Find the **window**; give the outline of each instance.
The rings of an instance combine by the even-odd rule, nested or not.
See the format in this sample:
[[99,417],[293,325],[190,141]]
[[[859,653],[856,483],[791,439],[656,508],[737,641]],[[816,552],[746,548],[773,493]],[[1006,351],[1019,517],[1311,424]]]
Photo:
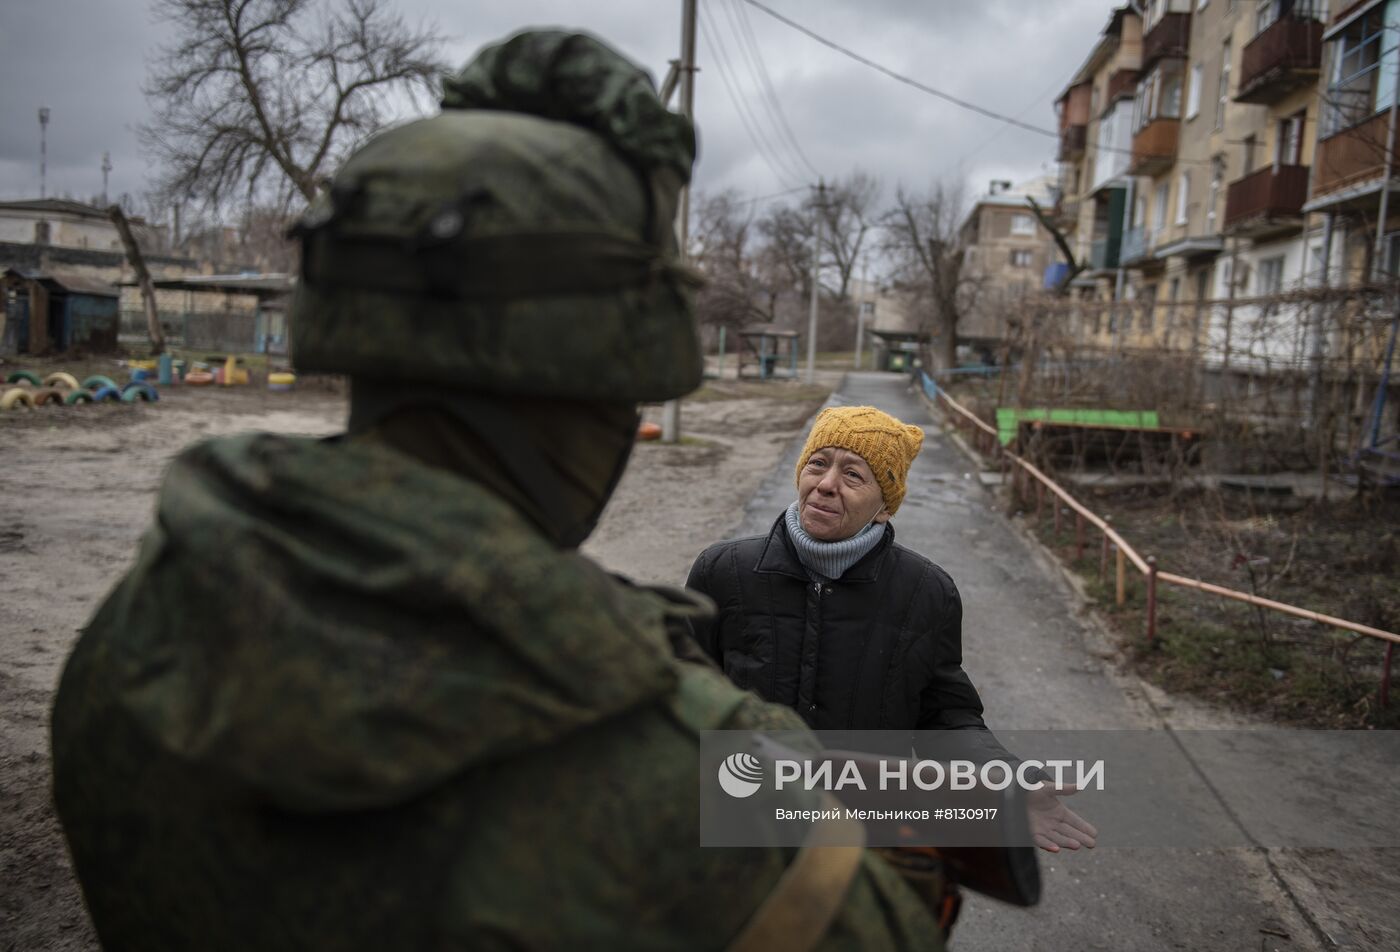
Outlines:
[[1016,214],[1012,216],[1011,231],[1012,235],[1033,236],[1035,233],[1035,223],[1032,216],[1024,214]]
[[1283,271],[1285,259],[1283,255],[1276,256],[1259,260],[1257,267],[1257,292],[1260,296],[1277,294],[1282,291],[1283,283]]
[[1169,192],[1170,187],[1168,182],[1162,182],[1156,189],[1153,213],[1153,232],[1154,236],[1162,231],[1166,224],[1168,212]]
[[1190,180],[1190,175],[1188,171],[1182,171],[1178,178],[1178,192],[1175,224],[1180,225],[1185,225],[1188,219]]
[[[1154,322],[1154,311],[1158,288],[1156,284],[1149,284],[1144,287],[1142,296],[1141,313],[1142,317],[1141,324],[1141,333],[1152,333]],[[1125,330],[1129,324],[1125,320]]]
[[1206,215],[1206,232],[1213,234],[1216,230],[1215,224],[1217,213],[1217,206],[1224,175],[1224,160],[1218,156],[1212,159],[1212,171]]
[[1222,45],[1221,61],[1214,127],[1217,131],[1223,129],[1226,104],[1229,97],[1229,91],[1231,68],[1231,44],[1227,38]]
[[1139,84],[1134,102],[1133,129],[1135,134],[1153,121],[1164,118],[1177,119],[1181,116],[1182,91],[1181,61],[1172,59],[1160,61]]
[[38,245],[46,245],[50,243],[51,239],[51,226],[49,222],[45,221],[40,221],[35,223],[35,232],[34,243]]
[[1197,62],[1191,68],[1187,99],[1186,119],[1193,119],[1199,114],[1200,102],[1200,91],[1203,78],[1203,64]]
[[1304,110],[1278,122],[1275,155],[1275,165],[1301,165],[1302,139],[1306,111]]
[[1363,121],[1389,104],[1394,92],[1394,76],[1388,75],[1385,84],[1381,82],[1381,48],[1385,30],[1384,17],[1386,6],[1382,5],[1368,12],[1349,25],[1335,41],[1332,76],[1326,96],[1321,135],[1325,137]]
[[1010,253],[1010,263],[1014,267],[1028,268],[1032,266],[1033,258],[1033,251],[1026,249],[1013,249]]
[[1244,138],[1243,143],[1243,174],[1248,175],[1254,171],[1255,158],[1257,145],[1257,138],[1253,133]]

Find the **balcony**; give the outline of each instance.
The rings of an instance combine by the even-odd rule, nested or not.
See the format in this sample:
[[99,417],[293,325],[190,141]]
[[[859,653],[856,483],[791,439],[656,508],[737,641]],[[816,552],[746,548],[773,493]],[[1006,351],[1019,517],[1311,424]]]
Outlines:
[[1299,87],[1314,84],[1320,70],[1323,26],[1320,21],[1285,16],[1272,24],[1254,38],[1243,50],[1240,83],[1235,99],[1239,102],[1268,104],[1276,101]]
[[1130,97],[1135,95],[1137,85],[1140,74],[1138,70],[1130,69],[1120,69],[1115,71],[1110,75],[1106,85],[1104,102],[1106,107],[1110,107],[1119,97]]
[[1388,112],[1383,112],[1368,120],[1329,137],[1318,141],[1314,160],[1315,170],[1312,191],[1315,197],[1381,178],[1384,173],[1385,146],[1388,127]]
[[1142,37],[1142,72],[1146,73],[1155,62],[1165,57],[1185,58],[1189,49],[1190,23],[1191,13],[1168,13]]
[[1180,119],[1163,117],[1153,120],[1135,134],[1132,141],[1132,154],[1129,170],[1130,174],[1154,176],[1170,168],[1175,163]]
[[1146,232],[1144,227],[1136,227],[1123,232],[1119,260],[1122,265],[1128,266],[1145,258],[1148,250]]
[[1224,223],[1226,233],[1239,236],[1256,236],[1300,227],[1302,223],[1302,208],[1307,198],[1309,167],[1298,165],[1266,166],[1228,186]]
[[1061,130],[1059,150],[1057,155],[1058,161],[1066,162],[1075,161],[1084,154],[1087,140],[1087,125],[1070,125]]
[[1121,239],[1114,237],[1106,237],[1092,241],[1088,265],[1091,270],[1111,270],[1118,268],[1120,253]]

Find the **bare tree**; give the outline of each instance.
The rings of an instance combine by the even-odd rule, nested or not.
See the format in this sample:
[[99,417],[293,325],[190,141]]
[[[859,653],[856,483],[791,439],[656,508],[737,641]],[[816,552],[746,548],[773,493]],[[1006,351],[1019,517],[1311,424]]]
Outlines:
[[701,322],[735,328],[751,323],[773,321],[777,289],[764,280],[757,261],[762,249],[756,250],[753,244],[755,229],[751,203],[740,201],[732,190],[716,195],[698,197],[694,205],[694,227],[691,252],[692,261],[706,276],[707,282],[698,295],[697,306]]
[[876,223],[875,205],[880,193],[879,182],[867,173],[857,169],[846,179],[827,188],[824,201],[814,195],[807,204],[821,217],[823,252],[829,263],[836,271],[837,283],[831,294],[843,302],[848,296],[850,283],[864,244]]
[[164,166],[164,188],[173,196],[198,198],[215,208],[239,193],[273,192],[284,206],[314,197],[321,180],[353,144],[384,124],[392,95],[432,92],[444,65],[437,56],[438,41],[429,30],[410,28],[401,17],[388,12],[385,0],[336,0],[328,7],[310,0],[154,0],[155,15],[175,26],[176,38],[154,61],[146,90],[156,109],[155,121],[141,128],[142,139]]
[[969,310],[979,285],[977,279],[964,273],[965,249],[960,234],[964,205],[960,189],[939,183],[922,195],[898,189],[894,208],[885,217],[885,249],[895,264],[897,281],[924,303],[925,325],[933,340],[933,358],[939,370],[955,366],[958,325],[963,315]]

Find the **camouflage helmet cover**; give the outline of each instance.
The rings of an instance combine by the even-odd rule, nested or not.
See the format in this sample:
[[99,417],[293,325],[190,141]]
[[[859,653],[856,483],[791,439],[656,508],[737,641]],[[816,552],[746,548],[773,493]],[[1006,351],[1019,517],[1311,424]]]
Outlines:
[[661,400],[678,396],[698,386],[702,365],[693,317],[693,276],[677,260],[673,222],[679,189],[688,181],[696,143],[690,121],[664,109],[646,73],[591,36],[531,30],[481,52],[460,74],[446,81],[442,114],[383,132],[354,153],[294,230],[303,242],[302,276],[292,306],[294,360],[299,368],[390,380],[409,380],[490,392],[581,399]]

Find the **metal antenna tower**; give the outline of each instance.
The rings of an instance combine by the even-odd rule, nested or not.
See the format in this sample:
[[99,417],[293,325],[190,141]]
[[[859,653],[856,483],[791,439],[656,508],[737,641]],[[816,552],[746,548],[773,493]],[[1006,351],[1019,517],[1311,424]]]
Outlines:
[[38,112],[38,117],[41,130],[41,155],[40,174],[41,178],[40,199],[46,198],[46,175],[47,155],[46,134],[51,110],[45,106],[40,106]]

